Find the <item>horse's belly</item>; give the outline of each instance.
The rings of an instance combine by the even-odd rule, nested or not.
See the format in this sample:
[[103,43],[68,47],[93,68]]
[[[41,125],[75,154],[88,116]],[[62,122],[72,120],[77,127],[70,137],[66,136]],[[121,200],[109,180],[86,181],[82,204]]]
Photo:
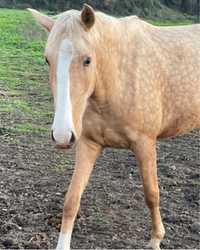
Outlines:
[[173,137],[179,135],[184,134],[191,131],[192,130],[198,128],[200,128],[200,112],[198,113],[184,114],[183,116],[179,116],[178,118],[174,120],[165,127],[162,131],[158,137],[161,138]]

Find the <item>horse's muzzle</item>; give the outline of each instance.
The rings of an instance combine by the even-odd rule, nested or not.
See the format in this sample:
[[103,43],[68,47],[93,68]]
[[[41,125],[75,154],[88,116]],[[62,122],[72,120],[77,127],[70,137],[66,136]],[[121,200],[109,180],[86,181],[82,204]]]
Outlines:
[[71,132],[71,136],[69,142],[63,143],[58,143],[55,138],[53,133],[53,129],[51,132],[51,138],[53,142],[55,142],[57,148],[62,149],[70,149],[73,145],[74,144],[76,139],[75,140],[75,136],[73,132]]

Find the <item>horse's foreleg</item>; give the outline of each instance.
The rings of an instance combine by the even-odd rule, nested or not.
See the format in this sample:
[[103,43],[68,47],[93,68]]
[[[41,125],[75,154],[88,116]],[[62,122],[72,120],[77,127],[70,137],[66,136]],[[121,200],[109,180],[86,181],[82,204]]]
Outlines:
[[147,137],[141,137],[134,146],[134,150],[139,164],[141,179],[142,179],[146,203],[150,211],[152,220],[152,229],[151,240],[148,246],[154,249],[160,249],[160,243],[164,236],[165,232],[160,213],[159,200],[159,190],[157,178],[157,174],[156,153],[156,141],[151,139]]
[[62,221],[61,230],[57,246],[57,250],[66,250],[70,249],[70,244],[73,227],[76,216],[79,209],[81,197],[84,190],[87,184],[95,162],[97,158],[101,151],[101,147],[88,141],[82,139],[77,143],[76,154],[76,159],[75,168],[69,188],[65,198],[64,205]]

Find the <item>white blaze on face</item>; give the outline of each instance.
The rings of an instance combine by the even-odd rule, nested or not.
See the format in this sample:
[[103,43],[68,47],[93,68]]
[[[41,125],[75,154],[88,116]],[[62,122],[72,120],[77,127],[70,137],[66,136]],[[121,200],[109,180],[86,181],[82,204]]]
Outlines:
[[69,72],[73,54],[73,47],[71,42],[67,38],[61,42],[61,43],[58,55],[57,68],[56,75],[57,79],[55,107],[55,112],[54,121],[52,126],[54,139],[55,139],[56,143],[61,145],[65,144],[69,144],[72,135],[72,131],[74,132],[73,120],[72,115],[72,106],[70,96],[70,77]]

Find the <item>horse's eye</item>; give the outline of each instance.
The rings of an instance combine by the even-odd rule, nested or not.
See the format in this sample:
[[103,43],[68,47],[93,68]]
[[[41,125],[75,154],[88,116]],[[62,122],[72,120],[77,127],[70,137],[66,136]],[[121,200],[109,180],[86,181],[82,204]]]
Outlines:
[[91,57],[88,57],[84,60],[83,65],[85,66],[89,66],[91,62]]

